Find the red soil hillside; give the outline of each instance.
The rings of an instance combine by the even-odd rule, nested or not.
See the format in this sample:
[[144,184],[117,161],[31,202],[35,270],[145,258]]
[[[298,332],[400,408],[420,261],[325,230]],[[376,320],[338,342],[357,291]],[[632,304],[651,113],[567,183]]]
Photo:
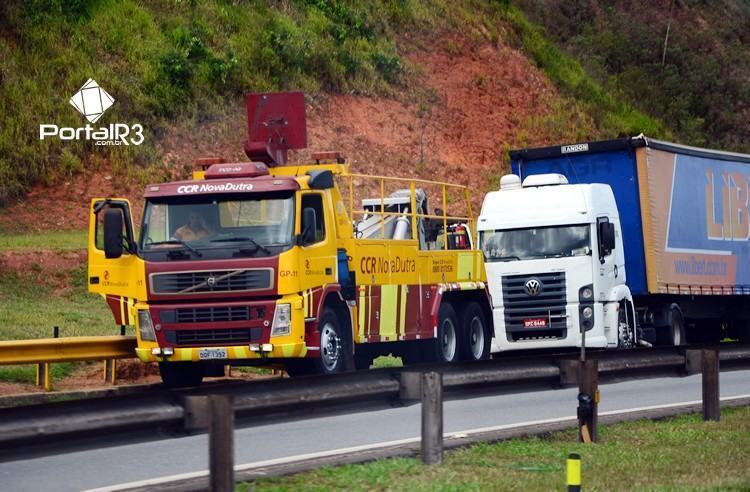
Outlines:
[[[349,159],[354,172],[427,178],[467,185],[474,191],[473,200],[476,211],[485,192],[501,173],[503,146],[548,144],[561,136],[526,128],[530,121],[548,116],[561,100],[554,86],[521,52],[506,45],[476,44],[455,38],[446,42],[450,49],[414,50],[404,55],[418,74],[412,88],[391,98],[377,98],[354,95],[338,95],[309,98],[308,115],[309,149],[294,158],[300,161],[313,150],[339,150]],[[67,181],[33,189],[25,200],[0,210],[0,230],[28,230],[37,231],[86,228],[89,199],[96,196],[126,195],[139,204],[141,185],[124,185],[122,178],[105,170],[85,172]],[[228,159],[246,160],[241,148],[247,133],[244,104],[238,104],[221,119],[195,128],[174,127],[159,145],[166,166],[164,173],[177,177],[185,175],[186,165],[205,155],[221,155]]]

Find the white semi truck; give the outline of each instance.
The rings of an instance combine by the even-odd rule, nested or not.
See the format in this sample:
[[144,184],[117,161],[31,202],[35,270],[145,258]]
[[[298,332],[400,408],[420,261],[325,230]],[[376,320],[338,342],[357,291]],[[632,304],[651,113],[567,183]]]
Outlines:
[[682,345],[688,342],[715,342],[725,337],[747,340],[750,334],[750,217],[748,208],[750,156],[690,147],[639,137],[511,152],[513,174],[502,177],[500,190],[486,195],[478,222],[479,247],[483,250],[492,303],[494,332],[492,352],[516,349],[581,347],[584,331],[586,347],[613,348],[640,345]]

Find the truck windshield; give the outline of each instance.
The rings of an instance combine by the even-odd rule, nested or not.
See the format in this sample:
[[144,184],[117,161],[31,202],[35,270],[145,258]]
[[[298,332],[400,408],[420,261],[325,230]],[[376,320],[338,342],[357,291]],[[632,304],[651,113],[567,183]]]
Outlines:
[[292,196],[248,198],[244,196],[240,198],[224,197],[203,197],[186,200],[151,200],[146,205],[141,235],[141,250],[146,253],[166,255],[180,251],[186,255],[210,258],[232,257],[240,255],[263,255],[276,254],[292,246],[294,223],[294,200]]
[[486,261],[506,261],[560,257],[582,256],[591,254],[590,231],[590,225],[573,225],[486,231],[480,232],[480,245]]

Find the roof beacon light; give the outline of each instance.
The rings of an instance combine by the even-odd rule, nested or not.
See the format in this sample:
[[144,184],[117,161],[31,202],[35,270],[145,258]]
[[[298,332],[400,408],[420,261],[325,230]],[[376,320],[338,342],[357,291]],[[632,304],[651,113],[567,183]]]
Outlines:
[[224,163],[211,165],[205,173],[205,179],[239,178],[243,178],[265,176],[269,174],[266,164],[259,162],[252,162],[250,163]]
[[555,173],[551,173],[547,174],[529,175],[523,181],[523,188],[532,187],[552,186],[568,184],[568,180],[564,175]]

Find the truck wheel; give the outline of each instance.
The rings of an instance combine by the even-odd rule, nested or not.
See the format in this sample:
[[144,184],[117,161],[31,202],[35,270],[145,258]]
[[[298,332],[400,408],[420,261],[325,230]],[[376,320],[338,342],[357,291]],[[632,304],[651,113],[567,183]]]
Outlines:
[[459,334],[457,317],[452,305],[446,302],[442,302],[439,309],[438,315],[437,338],[434,342],[434,354],[437,362],[453,362],[458,360],[459,352]]
[[685,344],[685,325],[683,316],[681,310],[676,304],[672,304],[668,314],[668,326],[661,328],[659,345],[674,346],[681,346]]
[[325,307],[322,314],[319,326],[320,336],[320,356],[317,360],[320,374],[328,374],[342,372],[344,371],[348,348],[342,329],[341,324],[335,311],[329,307]]
[[202,383],[203,375],[203,368],[199,363],[191,362],[159,362],[160,374],[164,385],[168,388],[181,388],[198,386]]
[[476,302],[472,302],[467,305],[462,314],[461,333],[463,339],[460,345],[462,350],[462,359],[471,361],[487,359],[489,357],[490,343],[490,338],[488,334],[487,324],[484,313],[480,305]]

